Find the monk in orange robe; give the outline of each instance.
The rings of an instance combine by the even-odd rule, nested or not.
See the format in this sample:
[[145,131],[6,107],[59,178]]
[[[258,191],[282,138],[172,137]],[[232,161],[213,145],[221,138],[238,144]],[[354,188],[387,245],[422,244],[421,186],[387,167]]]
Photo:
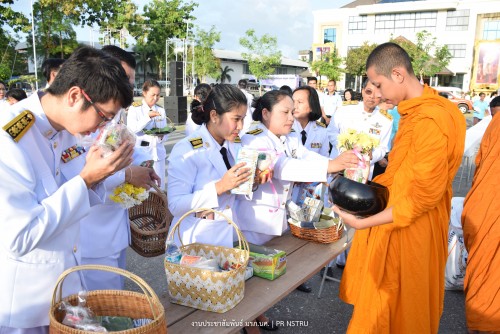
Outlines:
[[370,55],[366,64],[368,78],[377,87],[382,98],[397,106],[401,117],[393,148],[389,155],[389,163],[385,173],[378,176],[374,181],[388,187],[390,195],[387,208],[378,214],[362,219],[334,208],[347,224],[357,229],[353,241],[340,286],[340,297],[346,302],[355,306],[347,333],[437,333],[444,302],[444,276],[447,257],[448,224],[451,211],[452,182],[461,162],[465,138],[465,120],[455,105],[427,86],[422,86],[414,74],[408,54],[398,44],[386,43],[378,46]]
[[471,188],[466,197],[462,214],[462,220],[464,240],[468,255],[464,285],[465,293],[465,305],[467,325],[471,333],[486,332],[500,333],[500,203],[499,198],[500,190],[500,117],[495,115],[485,132],[476,159],[476,169]]

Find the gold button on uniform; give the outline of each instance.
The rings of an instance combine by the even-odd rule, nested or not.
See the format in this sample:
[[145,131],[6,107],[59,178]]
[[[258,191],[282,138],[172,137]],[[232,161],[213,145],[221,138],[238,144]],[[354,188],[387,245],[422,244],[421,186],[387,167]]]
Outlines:
[[58,144],[59,143],[55,142],[54,141],[53,146],[54,149],[57,148]]
[[59,168],[57,168],[56,171],[56,175],[58,176],[60,172]]
[[75,254],[77,251],[77,246],[74,246],[73,251]]
[[225,208],[226,210],[230,208],[229,204],[228,206],[227,204]]

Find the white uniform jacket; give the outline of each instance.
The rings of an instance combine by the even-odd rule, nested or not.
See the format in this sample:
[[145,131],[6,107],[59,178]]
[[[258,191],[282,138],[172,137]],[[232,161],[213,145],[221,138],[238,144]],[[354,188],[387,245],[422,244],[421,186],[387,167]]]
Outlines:
[[309,150],[317,153],[328,158],[329,154],[329,145],[328,132],[325,124],[318,121],[309,121],[305,128],[303,129],[300,124],[296,119],[294,122],[293,128],[298,136],[301,143],[301,132],[305,129],[306,133],[306,141],[304,146]]
[[[2,152],[0,156],[0,222],[3,226],[0,235],[0,326],[23,328],[28,328],[48,325],[49,321],[48,317],[53,289],[59,276],[64,270],[79,264],[80,252],[78,245],[79,239],[80,220],[88,214],[91,205],[102,202],[102,198],[93,191],[87,189],[85,182],[79,175],[85,163],[85,154],[76,144],[75,138],[66,131],[57,132],[48,122],[38,96],[44,92],[38,92],[14,105],[7,111],[0,113],[0,123],[3,127],[18,115],[27,110],[31,111],[35,118],[34,123],[16,142],[6,131],[0,129],[0,145]],[[79,274],[71,274],[64,283],[63,296],[77,292],[82,289]]]
[[[167,189],[169,210],[174,217],[170,229],[174,226],[181,216],[190,210],[198,208],[210,208],[222,212],[236,223],[233,213],[235,196],[229,192],[218,196],[215,187],[215,183],[220,180],[227,171],[220,150],[220,146],[213,138],[204,123],[200,129],[177,143],[169,156]],[[183,243],[187,244],[195,242],[207,243],[232,247],[233,237],[233,228],[221,217],[215,215],[215,220],[197,218],[192,214],[184,219],[181,223],[180,228]],[[224,144],[228,150],[228,158],[233,166],[240,143],[230,143],[226,141]],[[177,233],[175,237],[178,243]]]
[[197,124],[193,121],[191,117],[191,113],[188,113],[188,114],[185,126],[185,135],[188,136],[192,134],[194,132],[198,130],[201,126]]
[[376,107],[372,113],[368,113],[364,111],[364,107],[362,102],[356,105],[349,105],[341,107],[334,115],[330,123],[328,128],[331,142],[333,146],[330,157],[334,158],[338,156],[337,141],[337,136],[349,129],[353,129],[360,132],[364,132],[372,135],[378,138],[380,142],[378,147],[373,149],[372,154],[370,178],[373,171],[373,165],[384,157],[388,150],[389,141],[392,128],[392,116]]
[[[247,197],[239,196],[237,203],[238,222],[242,231],[249,231],[269,235],[279,236],[287,229],[286,212],[286,203],[291,195],[294,182],[326,182],[327,178],[328,159],[314,152],[309,151],[301,144],[299,136],[294,132],[279,138],[267,130],[265,126],[260,124],[256,129],[251,131],[242,137],[242,147],[250,147],[258,149],[266,149],[275,150],[278,157],[274,169],[272,183],[261,184],[257,190]],[[272,191],[273,185],[276,191]]]
[[323,98],[324,104],[324,111],[326,116],[333,117],[334,113],[342,106],[342,97],[336,92],[335,91],[333,95],[326,93]]
[[[152,106],[151,109],[143,100],[142,104],[134,103],[129,108],[127,112],[127,125],[137,136],[136,146],[142,146],[150,155],[154,161],[164,160],[166,157],[166,150],[163,143],[167,141],[167,136],[159,137],[161,136],[153,136],[144,134],[143,130],[149,130],[153,128],[162,128],[167,126],[166,114],[164,109],[157,105]],[[149,111],[152,110],[160,113],[162,115],[152,118],[149,117]]]

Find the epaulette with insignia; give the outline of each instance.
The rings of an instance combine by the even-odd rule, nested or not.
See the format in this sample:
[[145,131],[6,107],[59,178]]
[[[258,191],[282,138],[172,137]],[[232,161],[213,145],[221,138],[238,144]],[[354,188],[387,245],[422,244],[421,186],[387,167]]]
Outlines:
[[142,102],[140,101],[136,101],[132,103],[133,108],[134,107],[138,107],[142,106]]
[[61,155],[61,158],[64,163],[66,163],[81,155],[86,152],[85,148],[81,146],[75,145],[63,151]]
[[343,101],[343,106],[354,105],[356,105],[360,102],[356,100],[352,100],[350,101]]
[[201,137],[197,137],[189,140],[189,141],[194,149],[195,149],[199,148],[203,146],[203,139]]
[[380,109],[380,111],[379,109],[380,113],[390,120],[394,119],[393,118],[392,115],[391,115],[385,110]]
[[28,130],[35,122],[35,116],[29,110],[25,110],[13,119],[2,128],[12,137],[15,142],[19,142],[19,141]]
[[234,143],[241,143],[241,138],[238,136],[237,136],[234,141]]
[[259,134],[263,132],[263,130],[259,128],[246,132],[246,134],[255,135]]
[[322,122],[318,121],[316,121],[316,123],[317,125],[322,127],[325,128],[326,128],[326,124]]

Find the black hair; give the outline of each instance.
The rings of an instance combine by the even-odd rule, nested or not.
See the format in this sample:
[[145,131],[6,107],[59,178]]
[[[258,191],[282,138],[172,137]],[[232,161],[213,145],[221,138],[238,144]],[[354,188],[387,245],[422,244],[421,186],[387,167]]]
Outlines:
[[5,82],[1,81],[0,80],[0,84],[2,84],[7,91],[7,86]]
[[388,78],[391,77],[392,70],[396,67],[404,67],[409,75],[414,75],[414,73],[409,55],[402,47],[397,44],[392,42],[389,42],[378,45],[371,53],[368,57],[366,64],[367,72],[369,68],[374,67],[375,72]]
[[351,100],[355,100],[355,95],[353,90],[349,88],[344,91],[344,96],[343,100],[346,101],[347,101],[345,97],[345,93],[349,92],[351,95]]
[[191,117],[195,124],[201,125],[210,121],[210,111],[215,110],[218,115],[222,115],[227,112],[229,112],[233,109],[242,105],[247,106],[247,100],[242,91],[233,85],[227,84],[218,84],[213,87],[203,103],[196,100],[193,100],[192,104]]
[[291,88],[291,87],[288,86],[288,85],[284,85],[280,87],[279,90],[287,92],[290,96],[294,93],[293,92]]
[[263,121],[262,113],[263,109],[267,109],[267,110],[271,111],[275,104],[279,103],[283,98],[288,97],[292,98],[287,92],[279,90],[275,90],[264,93],[264,95],[254,100],[251,107],[255,108],[252,114],[252,119],[255,121]]
[[196,110],[193,109],[201,108],[203,108],[203,103],[207,98],[212,88],[209,84],[203,83],[198,85],[197,85],[194,90],[194,94],[198,99],[194,98],[191,102],[191,119]]
[[47,81],[50,80],[50,75],[52,71],[54,71],[58,72],[61,67],[65,61],[64,59],[58,58],[49,58],[44,60],[41,66],[41,70],[43,75],[46,79]]
[[123,61],[133,69],[137,68],[136,67],[136,61],[133,55],[130,53],[121,48],[114,45],[106,45],[102,47],[102,51],[118,59],[119,61]]
[[318,82],[318,79],[315,77],[307,77],[307,83],[311,82],[309,81],[314,81]]
[[490,109],[500,106],[500,96],[497,96],[491,100],[490,105],[489,104]]
[[[117,100],[123,108],[128,107],[133,101],[133,91],[125,71],[119,61],[114,57],[92,47],[84,46],[75,50],[68,60],[66,60],[52,84],[45,92],[56,96],[60,96],[66,93],[72,87],[77,86],[84,90],[94,103],[106,103],[111,100]],[[89,108],[90,103],[85,99],[83,109]]]
[[17,88],[12,88],[6,93],[5,97],[7,98],[11,97],[18,101],[20,101],[27,98],[27,94],[26,93],[23,89]]
[[144,83],[142,87],[142,91],[145,92],[147,92],[150,88],[155,87],[162,89],[161,88],[159,82],[153,79],[147,79]]
[[247,80],[245,79],[240,79],[238,82],[238,87],[242,89],[246,89],[247,87]]
[[311,121],[315,121],[319,119],[322,115],[319,97],[315,89],[309,86],[302,86],[297,88],[293,91],[294,93],[301,90],[304,90],[308,92],[308,100],[311,111],[308,116],[308,120]]

